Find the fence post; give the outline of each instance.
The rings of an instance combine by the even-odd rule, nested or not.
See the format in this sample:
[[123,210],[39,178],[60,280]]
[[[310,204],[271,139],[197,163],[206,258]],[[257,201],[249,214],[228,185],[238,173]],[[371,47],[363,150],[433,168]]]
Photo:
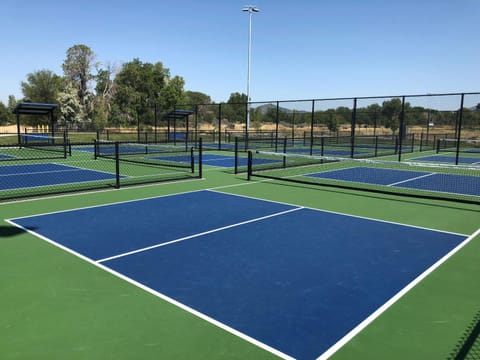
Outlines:
[[313,153],[313,146],[314,128],[314,120],[315,104],[315,100],[312,100],[311,120],[310,139],[310,155],[314,154]]
[[351,122],[351,152],[350,157],[353,158],[354,158],[355,150],[355,139],[356,119],[357,99],[358,98],[354,98],[353,101],[353,106]]
[[116,181],[115,188],[120,188],[120,172],[119,155],[119,141],[115,142],[115,161],[116,177]]
[[456,151],[456,155],[455,164],[458,165],[459,159],[460,146],[461,132],[463,114],[464,100],[464,93],[462,93],[461,96],[460,108],[458,118],[458,123],[457,138]]
[[222,109],[222,104],[219,104],[219,108],[218,115],[219,116],[218,123],[218,130],[219,128],[218,135],[218,149],[221,150],[221,146],[222,142],[221,143],[222,134],[221,127]]
[[405,96],[402,96],[402,102],[400,116],[399,133],[399,137],[398,156],[398,161],[400,162],[401,160],[403,143],[403,139],[405,135],[405,131],[404,112],[405,100]]

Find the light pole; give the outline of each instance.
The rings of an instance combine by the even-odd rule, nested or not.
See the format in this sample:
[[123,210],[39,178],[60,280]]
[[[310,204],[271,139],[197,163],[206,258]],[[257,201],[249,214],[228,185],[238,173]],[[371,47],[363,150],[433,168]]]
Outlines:
[[255,6],[251,5],[247,5],[242,8],[242,12],[247,12],[249,15],[249,21],[248,44],[248,56],[247,79],[247,117],[246,130],[248,134],[250,126],[250,100],[251,102],[250,93],[250,79],[251,57],[251,41],[252,25],[251,27],[252,21],[252,13],[261,11]]

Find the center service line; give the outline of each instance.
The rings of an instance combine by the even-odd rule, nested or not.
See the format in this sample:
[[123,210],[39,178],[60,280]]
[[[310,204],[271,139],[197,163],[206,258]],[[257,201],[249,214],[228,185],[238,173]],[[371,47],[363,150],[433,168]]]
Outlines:
[[96,260],[99,264],[110,260],[116,259],[138,253],[161,247],[175,243],[206,235],[212,233],[222,231],[231,228],[243,225],[250,223],[259,221],[278,216],[303,209],[304,207],[295,208],[280,212],[249,220],[211,230],[196,234],[177,239],[163,243],[158,244],[135,250],[123,253],[102,259]]

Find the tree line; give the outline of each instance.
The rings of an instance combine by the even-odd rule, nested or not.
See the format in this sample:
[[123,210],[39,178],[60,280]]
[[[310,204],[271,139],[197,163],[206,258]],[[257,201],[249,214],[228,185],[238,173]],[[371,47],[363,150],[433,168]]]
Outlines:
[[[0,102],[0,126],[16,122],[12,111],[19,102],[55,103],[59,106],[54,116],[58,125],[67,126],[71,129],[100,130],[108,126],[133,126],[142,114],[154,105],[163,111],[173,108],[175,104],[190,103],[212,103],[211,98],[206,94],[184,90],[185,82],[181,76],[172,76],[169,70],[161,62],[149,63],[136,58],[119,66],[108,64],[104,65],[97,62],[95,53],[86,45],[81,44],[70,47],[66,52],[66,57],[62,65],[63,74],[59,75],[50,70],[45,69],[32,72],[26,76],[26,81],[20,82],[23,99],[15,99],[14,95],[9,96],[7,105]],[[34,126],[48,123],[48,119],[36,116],[32,117],[25,116],[24,123]]]
[[[381,127],[390,128],[393,134],[398,130],[402,113],[402,102],[400,98],[395,98],[381,102],[381,104],[375,103],[365,107],[356,108],[355,119],[352,119],[353,108],[342,106],[325,110],[315,110],[313,114],[313,126],[325,126],[334,133],[340,125],[351,124],[353,120],[358,127]],[[403,120],[405,125],[410,126],[414,125],[423,127],[432,126],[448,126],[454,129],[459,119],[459,111],[446,111],[410,105],[409,101],[405,101],[403,109]],[[253,126],[259,128],[265,123],[275,123],[277,118],[279,122],[289,126],[295,124],[299,126],[310,126],[312,119],[312,111],[295,111],[283,108],[277,112],[276,106],[269,105],[257,107],[252,113]],[[480,130],[480,103],[473,108],[462,108],[462,127],[472,129]]]
[[[96,63],[96,55],[88,46],[80,44],[70,47],[66,52],[66,57],[62,65],[63,74],[59,75],[49,70],[41,70],[29,73],[21,84],[23,99],[16,100],[11,94],[6,105],[0,102],[0,125],[15,123],[15,118],[12,111],[19,102],[24,101],[54,103],[58,105],[55,115],[57,124],[71,129],[88,130],[101,130],[107,127],[136,127],[140,123],[145,127],[152,126],[159,115],[177,108],[187,108],[196,112],[197,122],[215,125],[220,118],[224,124],[245,124],[247,109],[247,96],[242,93],[231,93],[229,99],[220,107],[212,101],[209,95],[200,92],[186,91],[184,78],[177,76],[172,76],[169,70],[161,62],[149,63],[136,58],[119,66]],[[394,134],[398,129],[402,106],[401,98],[395,98],[356,109],[355,121],[358,126],[390,128]],[[263,124],[280,122],[288,126],[312,123],[312,114],[308,111],[296,111],[284,108],[279,109],[273,104],[264,105],[252,104],[250,111],[251,123],[254,128],[260,129]],[[412,105],[406,100],[403,113],[405,125],[425,125],[429,124],[454,126],[458,120],[458,111],[442,111]],[[325,110],[315,110],[313,114],[313,124],[327,127],[331,131],[336,131],[339,125],[352,123],[352,109],[344,105]],[[480,129],[480,103],[474,108],[464,108],[462,112],[462,122],[465,127]],[[25,116],[24,124],[34,126],[48,123],[49,119]]]

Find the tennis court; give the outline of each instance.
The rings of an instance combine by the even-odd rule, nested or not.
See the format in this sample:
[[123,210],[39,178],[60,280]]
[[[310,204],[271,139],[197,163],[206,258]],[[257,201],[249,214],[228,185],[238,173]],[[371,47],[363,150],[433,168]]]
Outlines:
[[420,171],[402,170],[383,168],[373,168],[357,166],[357,167],[307,174],[304,176],[319,178],[361,183],[387,186],[390,187],[398,187],[436,192],[442,192],[451,194],[480,196],[480,189],[478,177]]
[[[456,157],[453,155],[431,155],[427,156],[422,156],[413,158],[410,160],[432,162],[447,163],[454,164],[456,161]],[[463,155],[458,158],[458,163],[461,164],[465,164],[480,165],[480,157],[473,157],[463,156]]]
[[[389,115],[382,109],[396,99],[382,98],[325,99],[266,104],[265,110],[252,106],[252,122],[262,127],[247,134],[224,103],[195,108],[170,130],[168,122],[141,124],[158,118],[139,117],[136,131],[88,131],[31,129],[2,138],[0,146],[0,198],[3,217],[0,226],[0,290],[2,297],[0,324],[0,358],[43,359],[252,359],[259,360],[288,359],[347,360],[474,359],[480,348],[479,268],[480,258],[480,169],[477,156],[478,143],[477,114],[471,110],[479,101],[463,103],[468,94],[459,94],[460,103],[442,112],[426,97],[399,98],[402,112],[392,115],[398,130],[385,127]],[[216,130],[202,131],[207,119]],[[330,129],[330,120],[337,120],[337,130]]]
[[[197,191],[181,194],[9,220],[14,224],[42,238],[147,288],[164,299],[169,299],[234,333],[240,332],[249,341],[257,343],[281,356],[302,359],[313,359],[323,354],[393,297],[465,240],[468,235],[410,226],[245,197],[209,191]],[[157,216],[162,209],[169,209],[162,217]]]
[[44,186],[61,185],[78,183],[94,181],[115,179],[115,174],[59,164],[51,163],[43,163],[39,164],[28,164],[10,165],[0,167],[0,190],[11,190],[25,188],[30,188]]

